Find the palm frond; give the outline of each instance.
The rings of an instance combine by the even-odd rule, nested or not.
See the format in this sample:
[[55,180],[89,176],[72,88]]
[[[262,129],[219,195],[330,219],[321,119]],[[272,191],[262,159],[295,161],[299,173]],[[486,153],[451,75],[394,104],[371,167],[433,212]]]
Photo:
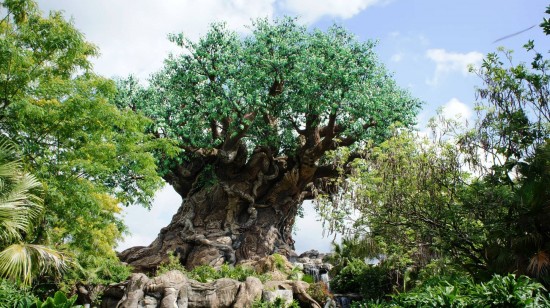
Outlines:
[[42,200],[37,196],[32,193],[32,190],[40,187],[40,183],[34,176],[27,174],[22,174],[12,186],[9,191],[4,194],[0,194],[0,242],[16,241],[20,239],[21,232],[28,231],[32,224],[39,216],[42,210]]
[[32,284],[33,275],[51,273],[58,274],[63,272],[67,268],[70,261],[61,253],[46,246],[20,243],[21,244],[13,244],[0,252],[0,277],[6,278],[28,285]]

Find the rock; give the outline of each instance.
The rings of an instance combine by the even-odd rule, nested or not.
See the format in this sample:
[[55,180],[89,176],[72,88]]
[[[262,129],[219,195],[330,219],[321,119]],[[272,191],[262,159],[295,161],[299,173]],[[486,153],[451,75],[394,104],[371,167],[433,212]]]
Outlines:
[[248,260],[240,263],[241,266],[243,266],[254,269],[258,273],[262,274],[267,273],[271,276],[272,279],[278,281],[287,279],[289,274],[292,270],[294,266],[284,256],[280,255],[275,256],[271,255],[262,258],[258,260]]
[[191,286],[188,296],[189,307],[231,307],[234,302],[240,287],[241,287],[241,283],[235,280],[226,278],[222,278],[210,283],[202,283],[191,280],[190,286]]
[[144,295],[144,291],[143,287],[148,283],[149,279],[145,274],[141,273],[135,273],[131,275],[128,285],[127,284],[125,293],[123,297],[120,301],[117,307],[124,308],[133,308],[141,306]]
[[276,301],[280,297],[283,301],[286,308],[287,307],[291,305],[293,300],[293,294],[292,290],[276,290],[270,291],[265,289],[262,293],[262,299],[263,301],[272,303]]
[[307,289],[309,288],[309,284],[303,281],[294,281],[292,290],[294,295],[299,302],[301,303],[301,307],[321,308],[321,305],[316,301],[307,293]]
[[188,267],[193,268],[202,265],[218,266],[223,264],[224,260],[223,256],[217,248],[213,247],[210,247],[205,249],[194,251],[189,256]]
[[311,249],[313,250],[309,250],[305,252],[304,252],[297,257],[300,258],[307,258],[305,257],[312,259],[318,259],[319,257],[319,251],[315,249]]
[[263,286],[261,282],[258,278],[254,277],[247,277],[246,281],[243,283],[241,285],[234,304],[233,307],[236,308],[243,308],[250,307],[253,302],[260,299],[262,295]]
[[273,290],[271,291],[280,290],[290,291],[293,293],[293,297],[298,300],[303,307],[321,308],[320,304],[313,299],[306,291],[309,287],[309,284],[303,281],[285,280],[287,281],[269,281],[265,283],[264,288],[266,290]]

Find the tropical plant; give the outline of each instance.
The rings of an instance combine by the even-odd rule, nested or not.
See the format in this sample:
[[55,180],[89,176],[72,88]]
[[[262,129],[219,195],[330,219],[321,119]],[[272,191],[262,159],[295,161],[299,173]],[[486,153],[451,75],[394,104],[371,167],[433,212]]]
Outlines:
[[367,264],[362,260],[354,258],[344,267],[337,274],[330,282],[331,290],[336,293],[359,293],[365,299],[372,299],[383,298],[392,291],[392,287],[388,269],[381,266],[371,265]]
[[547,293],[544,287],[525,276],[517,276],[510,274],[506,276],[495,275],[489,282],[476,284],[469,278],[454,278],[442,277],[409,292],[399,294],[394,296],[390,304],[402,307],[519,307],[547,307],[550,303],[547,297]]
[[4,279],[0,279],[0,308],[28,307],[35,302],[36,298],[31,292],[29,287],[16,284],[11,281]]
[[69,298],[61,291],[57,291],[53,297],[49,297],[42,301],[37,299],[30,307],[31,308],[78,308],[83,306],[78,305],[74,305],[77,299],[77,295]]
[[16,159],[16,152],[15,145],[4,138],[0,138],[0,277],[10,279],[29,286],[35,276],[48,273],[52,271],[57,272],[66,268],[67,260],[63,254],[51,248],[45,246],[27,243],[24,241],[31,239],[28,235],[32,233],[34,224],[39,220],[42,209],[42,200],[36,193],[41,187],[40,182],[33,176],[22,171],[21,162]]

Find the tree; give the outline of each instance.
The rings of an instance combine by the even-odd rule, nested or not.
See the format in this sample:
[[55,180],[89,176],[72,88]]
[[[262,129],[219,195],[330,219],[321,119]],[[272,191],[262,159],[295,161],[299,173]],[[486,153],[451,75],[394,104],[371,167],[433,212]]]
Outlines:
[[[423,139],[403,130],[397,131],[395,136],[365,154],[365,159],[354,162],[353,176],[348,179],[348,192],[344,193],[336,216],[325,215],[333,227],[341,227],[340,221],[353,210],[357,211],[354,229],[367,230],[361,235],[375,239],[387,261],[421,268],[434,259],[449,259],[481,280],[496,274],[516,273],[533,277],[549,286],[550,254],[550,236],[548,224],[550,217],[550,185],[549,162],[550,110],[548,104],[550,80],[547,73],[550,62],[537,52],[529,66],[524,63],[513,65],[511,52],[501,49],[499,53],[488,54],[481,67],[476,71],[484,85],[477,89],[478,99],[476,106],[478,118],[472,130],[461,130],[452,120],[433,121],[434,131],[440,133],[432,140]],[[525,46],[529,52],[535,49],[532,41]]]
[[22,172],[20,161],[15,160],[15,146],[3,137],[0,141],[0,277],[7,278],[23,284],[30,285],[36,275],[51,271],[62,271],[67,265],[67,260],[64,255],[48,247],[40,245],[25,243],[26,235],[32,233],[33,225],[39,218],[43,208],[42,201],[35,192],[42,186],[35,177],[27,173]]
[[161,182],[156,170],[154,158],[148,151],[152,145],[149,136],[144,133],[148,120],[130,110],[119,110],[111,101],[115,97],[116,89],[114,82],[94,74],[89,58],[97,55],[96,47],[87,42],[79,31],[58,12],[51,12],[46,17],[39,11],[35,2],[31,0],[7,0],[0,2],[0,119],[0,132],[20,147],[24,166],[44,184],[44,215],[34,232],[36,242],[71,248],[78,258],[91,256],[115,258],[114,246],[125,230],[123,222],[117,214],[121,209],[120,204],[140,203],[149,206],[152,197]]
[[316,29],[310,32],[289,18],[271,22],[259,20],[253,24],[250,35],[242,37],[226,29],[223,24],[213,25],[209,32],[196,43],[186,39],[181,35],[172,35],[171,40],[187,51],[183,55],[168,57],[164,68],[151,79],[149,87],[142,89],[128,82],[122,86],[134,98],[119,99],[119,104],[138,110],[154,121],[151,130],[157,138],[166,140],[178,148],[177,153],[158,153],[157,157],[163,178],[184,198],[182,206],[150,246],[132,248],[122,253],[121,258],[139,269],[152,269],[164,259],[168,250],[177,252],[182,263],[192,267],[200,263],[219,264],[264,256],[276,252],[287,255],[293,250],[292,227],[301,202],[314,197],[318,189],[330,189],[330,179],[338,175],[338,170],[325,157],[327,153],[345,145],[356,149],[369,140],[378,143],[389,135],[389,126],[398,121],[406,126],[412,124],[420,104],[397,86],[375,57],[372,42],[360,42],[340,27],[335,26],[324,32]]
[[550,61],[534,50],[534,44],[531,40],[524,47],[535,54],[530,66],[524,63],[513,64],[511,51],[500,49],[500,55],[495,53],[489,54],[477,72],[484,82],[484,87],[477,90],[480,102],[478,106],[479,119],[474,130],[466,134],[460,141],[461,146],[469,156],[473,167],[481,171],[483,176],[477,186],[472,185],[472,195],[479,197],[467,200],[474,205],[491,204],[500,211],[492,217],[491,224],[486,224],[489,232],[484,252],[488,259],[488,267],[490,271],[500,273],[515,272],[537,278],[550,286],[550,234],[547,222],[550,218],[550,184],[549,162],[550,108],[547,101],[550,96],[550,78],[547,74]]

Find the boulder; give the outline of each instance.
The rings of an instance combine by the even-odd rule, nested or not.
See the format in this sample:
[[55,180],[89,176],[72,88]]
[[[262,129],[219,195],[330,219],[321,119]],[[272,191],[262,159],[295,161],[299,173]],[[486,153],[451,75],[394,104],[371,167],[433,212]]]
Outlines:
[[262,295],[263,286],[261,282],[258,278],[254,277],[247,277],[245,282],[241,286],[237,295],[235,302],[233,306],[235,308],[243,308],[250,307],[251,303],[255,301],[259,300]]
[[262,301],[267,302],[274,303],[277,299],[281,298],[284,304],[284,307],[287,307],[291,305],[293,301],[293,295],[292,290],[264,290],[262,293]]

